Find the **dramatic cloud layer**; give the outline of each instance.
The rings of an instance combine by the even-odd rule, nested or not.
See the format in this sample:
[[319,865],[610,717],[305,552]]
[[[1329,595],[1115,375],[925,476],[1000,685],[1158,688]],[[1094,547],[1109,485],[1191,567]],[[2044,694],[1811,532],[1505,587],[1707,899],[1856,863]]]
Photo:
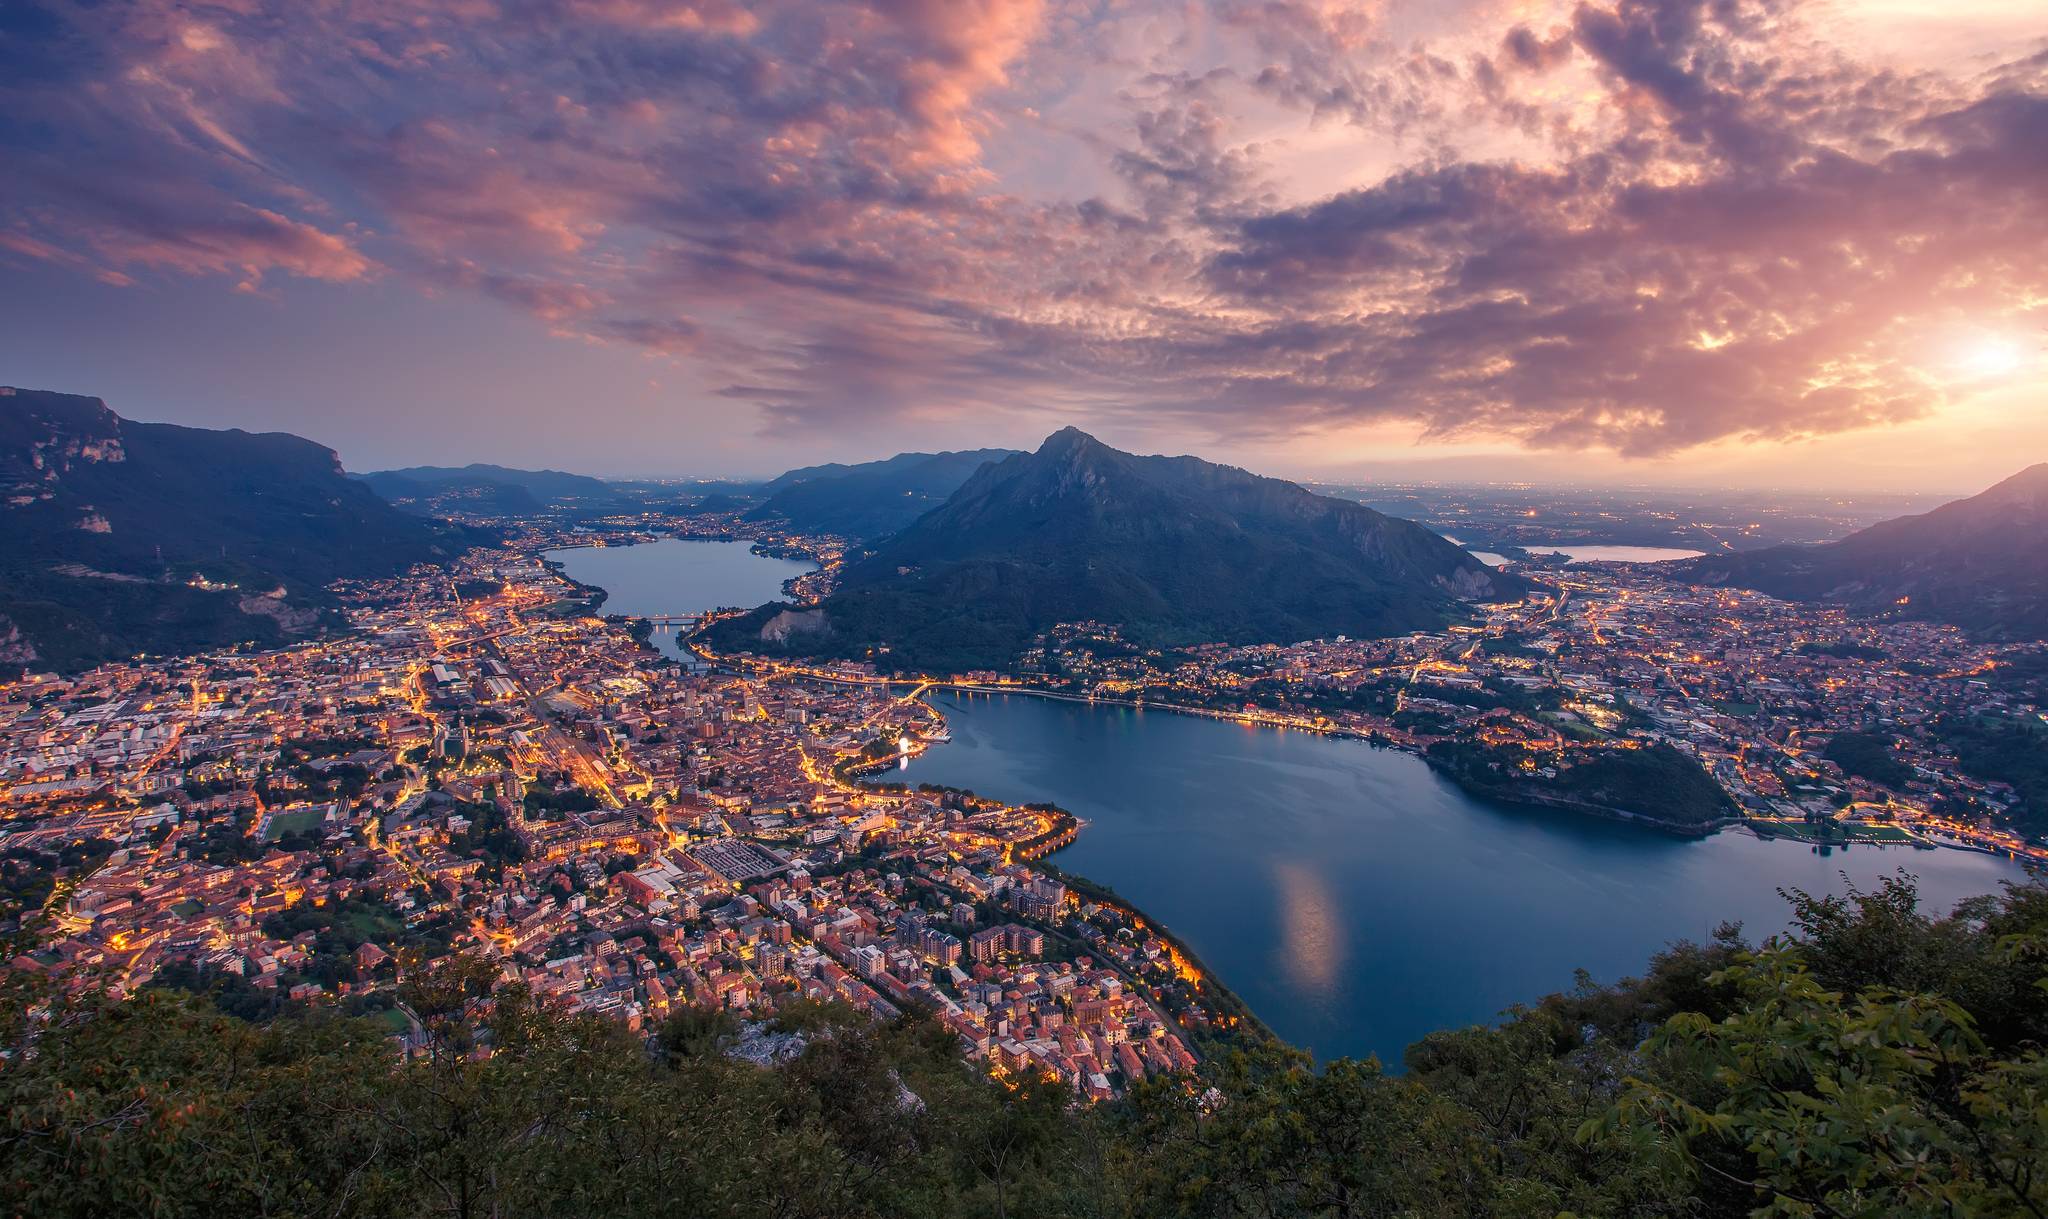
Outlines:
[[1938,412],[1981,373],[1956,346],[2048,328],[2048,24],[1991,55],[1916,55],[1882,36],[1830,42],[1797,5],[1730,0],[1414,5],[1293,0],[1138,5],[1055,0],[458,0],[225,0],[207,3],[17,0],[0,11],[0,266],[50,263],[116,284],[184,275],[255,293],[292,278],[478,294],[539,318],[560,335],[683,366],[776,432],[1000,413],[1122,419],[1127,425],[1251,440],[1391,422],[1423,435],[1660,454],[1718,440],[1778,440],[1892,423]]

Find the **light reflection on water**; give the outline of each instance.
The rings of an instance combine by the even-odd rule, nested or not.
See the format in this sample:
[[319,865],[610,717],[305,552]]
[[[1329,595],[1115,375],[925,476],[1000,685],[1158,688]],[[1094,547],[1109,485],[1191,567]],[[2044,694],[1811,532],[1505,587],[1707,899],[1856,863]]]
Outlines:
[[1059,867],[1110,885],[1172,931],[1283,1038],[1325,1056],[1374,1054],[1398,1064],[1405,1046],[1435,1029],[1492,1019],[1505,1008],[1571,986],[1577,967],[1606,982],[1641,971],[1652,954],[1677,938],[1704,939],[1723,920],[1741,920],[1753,939],[1777,932],[1788,922],[1781,886],[1840,893],[1844,870],[1865,890],[1900,867],[1918,875],[1927,908],[1938,911],[2023,873],[2008,861],[1962,852],[1858,847],[1826,853],[1735,832],[1691,842],[1635,827],[1561,814],[1505,810],[1468,799],[1413,756],[1346,741],[1176,715],[1009,696],[932,695],[953,737],[912,760],[906,780],[962,786],[999,799],[1057,802],[1087,820],[1076,842],[1052,856]]
[[1323,877],[1298,863],[1284,860],[1274,860],[1275,887],[1281,910],[1283,968],[1299,990],[1324,998],[1334,995],[1345,960],[1345,933],[1332,896]]

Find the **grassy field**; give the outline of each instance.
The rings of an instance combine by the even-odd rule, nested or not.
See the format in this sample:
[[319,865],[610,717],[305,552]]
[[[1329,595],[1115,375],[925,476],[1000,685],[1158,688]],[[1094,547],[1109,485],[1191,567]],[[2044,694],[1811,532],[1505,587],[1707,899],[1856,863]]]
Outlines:
[[266,836],[266,841],[273,841],[286,834],[301,834],[313,832],[320,828],[324,815],[324,808],[306,808],[276,815],[271,819]]
[[404,924],[397,916],[380,907],[371,909],[350,909],[335,921],[335,926],[350,932],[366,940],[389,942],[401,935],[404,930]]

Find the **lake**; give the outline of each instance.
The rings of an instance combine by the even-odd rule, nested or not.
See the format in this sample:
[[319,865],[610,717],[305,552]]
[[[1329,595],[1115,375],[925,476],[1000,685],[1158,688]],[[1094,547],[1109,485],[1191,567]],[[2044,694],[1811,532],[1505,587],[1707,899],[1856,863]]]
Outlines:
[[1754,939],[1784,928],[1788,915],[1778,887],[1841,892],[1843,871],[1864,889],[1901,867],[1918,875],[1926,904],[1942,909],[2024,873],[2010,861],[1966,851],[1857,846],[1829,851],[1734,831],[1695,841],[1586,817],[1501,809],[1468,798],[1411,755],[1355,741],[1245,726],[1158,711],[1058,702],[1024,695],[934,695],[953,736],[889,777],[956,786],[1013,802],[1052,801],[1086,821],[1076,842],[1052,858],[1061,867],[1110,886],[1178,935],[1283,1038],[1325,1057],[1374,1053],[1396,1065],[1405,1046],[1433,1029],[1490,1020],[1509,1005],[1573,986],[1575,968],[1606,982],[1641,971],[1650,955],[1675,938],[1705,939],[1722,920],[1740,920]]
[[[561,563],[571,579],[608,590],[602,612],[634,615],[695,614],[723,607],[752,607],[781,597],[784,582],[815,568],[808,562],[761,556],[751,551],[751,542],[665,539],[639,545],[565,548],[544,552],[547,559]],[[657,625],[652,641],[663,653],[681,659],[680,637],[673,628]]]
[[[1532,555],[1564,554],[1570,562],[1657,562],[1678,559],[1700,557],[1703,552],[1686,549],[1629,545],[1532,543],[1525,547]],[[1443,533],[1445,539],[1463,547],[1485,565],[1496,568],[1504,566],[1511,560],[1495,552],[1471,549],[1455,536]]]
[[1704,553],[1696,550],[1660,547],[1624,545],[1529,543],[1524,548],[1534,555],[1562,553],[1572,562],[1604,562],[1645,563],[1699,557]]

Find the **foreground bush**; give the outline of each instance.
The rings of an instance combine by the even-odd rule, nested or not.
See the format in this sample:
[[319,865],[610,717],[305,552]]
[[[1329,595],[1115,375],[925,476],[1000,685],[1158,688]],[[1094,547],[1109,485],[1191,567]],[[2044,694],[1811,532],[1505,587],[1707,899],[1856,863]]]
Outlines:
[[251,1025],[194,996],[154,990],[132,1001],[53,1002],[27,975],[10,976],[1,1018],[10,1056],[0,1071],[0,1205],[14,1215],[546,1216],[551,1215],[966,1216],[2034,1216],[2048,1212],[2048,890],[2034,883],[1930,919],[1906,879],[1849,900],[1794,898],[1798,933],[1753,951],[1733,932],[1662,954],[1641,979],[1555,995],[1490,1027],[1437,1033],[1410,1048],[1402,1075],[1348,1060],[1317,1066],[1277,1045],[1210,1064],[1207,1079],[1155,1081],[1119,1103],[1080,1111],[1050,1082],[989,1080],[930,1019],[875,1025],[835,1007],[804,1007],[781,1018],[806,1038],[802,1052],[771,1068],[728,1055],[739,1026],[720,1013],[682,1012],[649,1039],[609,1022],[550,1014],[470,960],[415,973],[401,996],[426,1029],[423,1054],[402,1063],[379,1027],[333,1014]]

